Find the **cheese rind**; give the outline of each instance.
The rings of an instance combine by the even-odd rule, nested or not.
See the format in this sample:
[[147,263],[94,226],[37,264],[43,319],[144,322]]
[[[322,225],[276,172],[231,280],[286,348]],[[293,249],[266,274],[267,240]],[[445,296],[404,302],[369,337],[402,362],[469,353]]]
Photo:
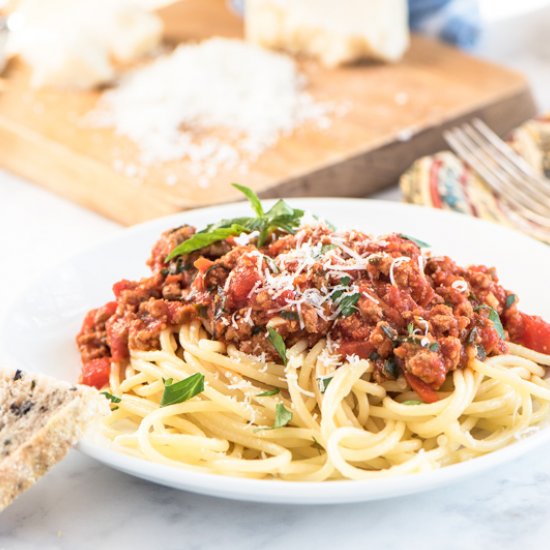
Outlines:
[[246,34],[247,40],[266,47],[285,50],[297,54],[304,54],[318,58],[325,65],[331,67],[349,63],[367,58],[377,59],[385,61],[398,61],[409,45],[408,13],[406,0],[342,0],[338,2],[331,0],[246,0]]

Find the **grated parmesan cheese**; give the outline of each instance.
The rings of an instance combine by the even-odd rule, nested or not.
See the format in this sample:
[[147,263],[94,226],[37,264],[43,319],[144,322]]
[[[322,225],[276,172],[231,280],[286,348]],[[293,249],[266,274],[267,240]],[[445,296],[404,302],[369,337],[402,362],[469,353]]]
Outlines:
[[129,73],[115,89],[104,93],[95,111],[88,115],[87,123],[101,127],[113,127],[118,134],[128,137],[139,147],[142,163],[148,165],[182,159],[190,160],[191,170],[203,186],[222,169],[238,169],[245,172],[249,163],[274,144],[283,135],[288,135],[305,122],[313,122],[319,127],[330,125],[331,114],[338,114],[337,106],[318,103],[305,90],[306,83],[292,59],[282,54],[271,52],[239,40],[213,38],[197,44],[181,45],[171,53]]

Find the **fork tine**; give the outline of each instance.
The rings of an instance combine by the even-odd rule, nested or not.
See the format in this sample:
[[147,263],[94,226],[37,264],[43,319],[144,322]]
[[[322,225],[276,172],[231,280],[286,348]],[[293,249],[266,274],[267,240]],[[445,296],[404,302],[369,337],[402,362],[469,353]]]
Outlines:
[[459,127],[444,133],[445,138],[453,150],[482,177],[499,196],[503,202],[504,201],[516,212],[531,223],[535,224],[541,228],[550,229],[550,219],[545,215],[540,215],[532,211],[515,198],[515,189],[508,182],[504,182],[499,176],[499,173],[494,171],[493,167],[487,164],[476,143],[471,140]]
[[501,157],[507,166],[511,167],[514,171],[525,176],[531,181],[536,184],[537,191],[541,191],[544,195],[550,199],[550,182],[545,178],[535,174],[532,167],[518,154],[495,133],[480,119],[477,118],[472,121],[472,125],[476,128],[493,147],[501,153]]
[[525,181],[525,176],[516,172],[508,167],[508,161],[502,157],[502,154],[489,143],[472,127],[468,125],[464,125],[463,130],[480,149],[480,155],[486,152],[484,160],[485,164],[491,167],[496,175],[503,181],[506,180],[507,188],[507,192],[518,200],[522,205],[535,211],[544,216],[550,216],[550,208],[541,202],[540,194],[536,192],[529,186],[522,185]]

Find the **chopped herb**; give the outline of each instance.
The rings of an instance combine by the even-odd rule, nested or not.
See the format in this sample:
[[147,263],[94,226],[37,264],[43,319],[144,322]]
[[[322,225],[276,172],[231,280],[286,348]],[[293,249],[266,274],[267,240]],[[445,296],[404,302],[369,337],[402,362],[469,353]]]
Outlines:
[[467,340],[468,344],[475,344],[477,340],[478,336],[478,332],[477,327],[474,327],[471,331],[469,335]]
[[165,386],[168,386],[172,384],[173,382],[173,378],[170,378],[166,379],[162,378],[162,380]]
[[252,335],[256,335],[261,333],[263,330],[264,329],[260,326],[254,326],[252,329]]
[[432,351],[436,352],[439,351],[440,347],[438,343],[439,342],[433,342],[433,343],[429,345],[429,350]]
[[279,273],[279,269],[276,264],[273,258],[265,255],[263,256],[271,272],[275,274]]
[[279,315],[283,318],[289,320],[298,320],[299,316],[297,312],[293,311],[281,311]]
[[274,329],[270,327],[267,328],[268,333],[268,337],[278,354],[282,360],[284,365],[288,363],[286,352],[286,347],[283,339],[279,333]]
[[22,371],[19,369],[17,369],[14,375],[13,380],[14,381],[18,381],[18,380],[22,379],[23,375]]
[[506,338],[504,330],[498,313],[495,309],[485,304],[480,305],[473,309],[477,311],[484,309],[488,311],[488,317],[492,322],[496,331],[501,339],[505,339]]
[[477,358],[481,361],[483,361],[487,358],[487,354],[485,349],[482,345],[478,344],[474,347],[476,347],[476,354]]
[[208,308],[207,306],[203,304],[200,304],[196,306],[197,312],[200,318],[205,319],[209,318],[208,317]]
[[397,331],[387,324],[383,324],[379,326],[384,333],[392,342],[396,342],[398,338],[398,334]]
[[[345,276],[340,279],[339,284],[340,285],[345,287],[349,287],[351,282],[351,278],[349,276]],[[335,301],[337,301],[344,292],[344,291],[345,290],[341,289],[335,291],[331,293],[331,298]]]
[[114,395],[106,391],[102,391],[104,392],[99,392],[103,395],[109,400],[113,403],[119,403],[121,402],[121,398]]
[[275,429],[283,427],[287,425],[291,421],[293,416],[292,412],[286,409],[282,403],[277,403],[275,411],[275,421],[273,427]]
[[353,293],[355,294],[345,296],[338,302],[341,314],[343,317],[347,317],[353,314],[357,309],[356,305],[360,297],[360,293]]
[[111,411],[115,411],[119,409],[119,406],[115,406],[111,408]]
[[399,236],[404,239],[408,240],[414,243],[420,248],[428,248],[432,245],[430,245],[424,241],[418,239],[400,232]]
[[331,377],[321,377],[317,378],[317,381],[320,393],[324,394],[333,378],[333,376],[329,376]]
[[382,371],[385,377],[394,380],[398,378],[398,367],[394,359],[390,357],[390,359],[385,360],[382,367]]
[[506,299],[505,308],[506,309],[508,309],[518,300],[517,295],[513,294],[509,294]]
[[419,400],[408,400],[404,401],[400,404],[412,406],[413,405],[420,405],[424,404],[424,402]]
[[337,248],[337,246],[333,244],[323,244],[320,250],[319,256],[323,256],[324,255],[328,252]]
[[274,388],[274,389],[262,392],[262,393],[257,394],[257,397],[264,397],[273,396],[281,392],[279,388]]
[[409,338],[414,336],[414,328],[415,328],[413,323],[411,322],[409,322],[407,326],[407,330]]
[[204,391],[204,375],[201,373],[196,373],[176,383],[165,384],[164,392],[160,403],[160,407],[163,407],[184,402]]
[[315,437],[316,436],[312,436],[313,444],[312,446],[318,450],[320,456],[321,454],[321,453],[324,449],[320,443],[319,443]]

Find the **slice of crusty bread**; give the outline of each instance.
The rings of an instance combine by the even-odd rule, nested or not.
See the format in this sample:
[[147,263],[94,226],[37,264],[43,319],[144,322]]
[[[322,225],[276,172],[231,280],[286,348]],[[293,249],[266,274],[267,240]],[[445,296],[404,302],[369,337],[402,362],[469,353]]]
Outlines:
[[42,375],[0,369],[0,511],[10,504],[12,500],[38,480],[47,470],[62,459],[68,451],[82,436],[88,425],[95,419],[109,411],[107,400],[96,389],[85,386],[77,386]]

